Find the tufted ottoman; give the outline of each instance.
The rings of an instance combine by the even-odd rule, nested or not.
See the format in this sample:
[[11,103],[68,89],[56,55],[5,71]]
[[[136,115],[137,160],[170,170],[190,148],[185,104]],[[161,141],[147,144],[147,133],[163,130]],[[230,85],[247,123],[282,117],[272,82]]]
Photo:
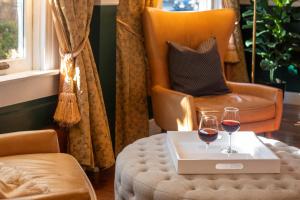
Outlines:
[[138,140],[124,149],[117,157],[115,176],[115,200],[173,200],[182,199],[205,200],[300,200],[300,149],[289,146],[281,142],[272,139],[260,138],[263,142],[281,158],[281,174],[246,174],[224,175],[178,175],[175,170],[166,145],[166,134],[160,134]]

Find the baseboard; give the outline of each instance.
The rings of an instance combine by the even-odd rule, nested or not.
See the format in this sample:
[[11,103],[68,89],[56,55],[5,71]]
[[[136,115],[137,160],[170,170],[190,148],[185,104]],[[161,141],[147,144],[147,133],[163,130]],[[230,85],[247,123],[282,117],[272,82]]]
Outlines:
[[300,93],[294,92],[286,92],[285,91],[284,104],[299,105],[300,105]]

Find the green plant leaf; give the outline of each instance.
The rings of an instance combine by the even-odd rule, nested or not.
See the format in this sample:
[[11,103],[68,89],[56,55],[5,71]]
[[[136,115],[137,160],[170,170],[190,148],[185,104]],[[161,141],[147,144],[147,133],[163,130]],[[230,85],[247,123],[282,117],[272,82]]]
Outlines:
[[251,16],[252,18],[253,14],[253,10],[251,9],[252,10],[248,10],[242,13],[242,17],[247,17]]
[[275,48],[277,44],[278,43],[267,43],[266,45],[270,48]]
[[298,70],[296,66],[292,64],[288,66],[288,72],[294,76],[297,76],[298,74]]
[[245,42],[245,46],[247,47],[252,46],[253,43],[252,40],[248,40],[246,41]]
[[261,31],[257,33],[256,32],[256,37],[260,37],[262,34],[269,33],[269,31],[268,30],[265,30]]
[[242,29],[252,29],[253,27],[253,25],[251,24],[245,24],[247,25],[242,25]]

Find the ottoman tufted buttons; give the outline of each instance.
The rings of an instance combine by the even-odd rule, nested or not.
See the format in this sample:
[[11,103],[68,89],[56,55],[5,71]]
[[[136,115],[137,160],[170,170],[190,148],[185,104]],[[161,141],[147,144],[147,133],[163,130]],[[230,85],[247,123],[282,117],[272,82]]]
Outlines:
[[214,190],[218,190],[219,188],[217,185],[213,184],[214,185],[210,185],[210,188]]
[[145,154],[143,153],[141,154],[139,154],[138,157],[143,158],[145,157]]
[[163,172],[167,172],[170,171],[166,168],[161,168],[160,170]]
[[165,161],[160,161],[159,163],[163,165],[166,165],[168,163]]
[[194,186],[190,186],[190,188],[188,189],[192,190],[196,190],[196,187]]
[[145,160],[142,160],[138,162],[143,165],[147,163],[146,162]]
[[[292,149],[293,151],[283,144],[276,146],[277,142],[272,142],[271,149],[281,157],[281,174],[238,174],[192,175],[183,175],[177,174],[167,149],[166,140],[166,134],[161,134],[142,139],[126,147],[118,156],[116,166],[115,197],[119,200],[123,199],[128,200],[188,199],[208,199],[212,200],[227,199],[234,199],[253,200],[253,195],[259,195],[259,199],[270,200],[280,200],[291,199],[296,200],[300,193],[300,156],[300,150]],[[263,140],[268,142],[268,139]],[[298,195],[295,199],[295,194]]]
[[256,184],[256,188],[262,190],[263,190],[267,187],[264,185],[260,184]]
[[300,175],[299,174],[292,177],[295,179],[296,180],[300,180]]
[[171,177],[168,175],[164,177],[164,180],[168,181],[171,180]]
[[147,172],[148,170],[148,168],[143,168],[138,171],[142,172]]
[[290,167],[288,167],[288,171],[291,172],[295,171],[294,168]]
[[234,181],[238,180],[237,176],[231,175],[229,178],[229,179]]
[[276,180],[281,180],[281,176],[276,174],[277,175],[274,175],[273,179]]
[[165,154],[159,154],[158,157],[163,158],[167,157],[166,156]]
[[240,190],[244,187],[243,186],[239,184],[240,185],[236,185],[235,184],[234,189],[239,190]]

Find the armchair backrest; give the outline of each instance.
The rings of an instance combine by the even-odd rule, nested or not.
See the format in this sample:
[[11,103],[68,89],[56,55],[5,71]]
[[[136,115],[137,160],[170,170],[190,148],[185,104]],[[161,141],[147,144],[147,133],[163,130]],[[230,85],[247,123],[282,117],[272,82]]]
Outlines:
[[228,42],[231,34],[234,28],[234,25],[236,20],[234,11],[231,9],[225,9],[197,12],[174,12],[164,11],[160,9],[147,7],[144,12],[143,21],[143,25],[144,29],[146,50],[150,67],[152,86],[156,85],[160,85],[166,88],[170,88],[168,69],[168,63],[167,56],[168,50],[167,41],[171,41],[196,49],[201,42],[213,36],[217,38],[218,49],[223,63],[224,58],[228,47]]

